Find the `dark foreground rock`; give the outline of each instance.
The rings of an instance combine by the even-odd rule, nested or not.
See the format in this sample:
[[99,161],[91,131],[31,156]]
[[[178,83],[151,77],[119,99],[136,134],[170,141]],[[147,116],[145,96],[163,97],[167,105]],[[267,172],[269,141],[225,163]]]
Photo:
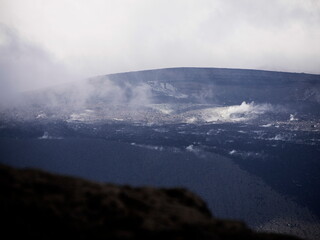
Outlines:
[[149,187],[137,188],[95,183],[80,179],[70,177],[54,175],[37,170],[19,170],[0,165],[0,222],[2,237],[7,235],[11,238],[52,239],[64,238],[77,239],[298,239],[294,237],[274,234],[256,233],[247,228],[243,223],[235,221],[214,219],[211,215],[206,205],[199,197],[184,189],[158,189]]

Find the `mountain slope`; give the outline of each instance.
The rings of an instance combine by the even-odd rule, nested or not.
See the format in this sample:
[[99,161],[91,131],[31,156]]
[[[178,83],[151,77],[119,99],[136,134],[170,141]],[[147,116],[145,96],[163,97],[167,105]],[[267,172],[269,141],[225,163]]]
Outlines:
[[300,73],[291,73],[255,70],[233,69],[205,68],[172,68],[168,69],[150,70],[134,72],[106,75],[105,77],[117,82],[131,82],[158,83],[169,84],[182,93],[190,97],[190,100],[214,101],[219,104],[238,104],[244,101],[270,102],[273,103],[290,103],[293,101],[304,101],[320,103],[320,75],[316,75]]

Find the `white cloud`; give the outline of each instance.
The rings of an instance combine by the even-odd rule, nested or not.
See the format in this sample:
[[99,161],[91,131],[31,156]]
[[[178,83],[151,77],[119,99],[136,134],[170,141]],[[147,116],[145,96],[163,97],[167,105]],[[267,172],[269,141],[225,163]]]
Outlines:
[[23,38],[40,46],[60,60],[72,71],[88,76],[117,72],[155,68],[182,66],[230,67],[245,68],[260,68],[274,70],[320,73],[320,9],[318,0],[262,0],[258,1],[250,0],[178,0],[174,1],[162,0],[111,0],[107,1],[99,0],[86,1],[82,0],[59,0],[53,1],[31,0],[2,0],[0,4],[0,21],[11,28],[16,28]]

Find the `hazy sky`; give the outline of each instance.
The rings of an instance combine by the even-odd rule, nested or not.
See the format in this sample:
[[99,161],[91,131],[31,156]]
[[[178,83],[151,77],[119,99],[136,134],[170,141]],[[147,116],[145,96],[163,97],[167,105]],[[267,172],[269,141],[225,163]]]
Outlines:
[[[320,73],[320,0],[53,0],[0,0],[0,77],[10,79],[5,81],[1,79],[1,84],[18,85],[23,89],[30,87],[28,79],[33,78],[34,84],[40,87],[57,79],[55,72],[62,79],[69,74],[84,77],[126,71],[181,66],[208,67],[247,68],[299,72]],[[29,71],[28,78],[21,77],[21,70]]]

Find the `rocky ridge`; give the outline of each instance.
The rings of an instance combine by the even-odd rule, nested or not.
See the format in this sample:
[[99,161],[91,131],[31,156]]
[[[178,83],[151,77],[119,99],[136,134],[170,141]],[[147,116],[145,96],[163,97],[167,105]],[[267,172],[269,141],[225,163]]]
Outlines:
[[242,222],[217,219],[213,217],[202,199],[187,190],[178,188],[172,189],[145,187],[134,188],[129,186],[119,186],[110,184],[96,183],[81,179],[65,176],[56,175],[33,169],[15,169],[0,164],[0,220],[4,237],[8,234],[12,238],[21,237],[35,239],[52,239],[72,237],[74,239],[298,239],[294,237],[268,233],[257,233],[251,230]]

